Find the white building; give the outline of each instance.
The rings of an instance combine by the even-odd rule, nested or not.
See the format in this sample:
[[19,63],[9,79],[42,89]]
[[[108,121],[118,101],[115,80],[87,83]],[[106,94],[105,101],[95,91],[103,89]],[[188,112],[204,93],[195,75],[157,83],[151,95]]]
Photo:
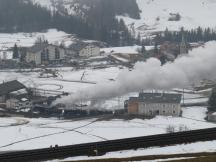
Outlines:
[[181,99],[181,94],[177,94],[159,93],[140,93],[138,97],[131,97],[127,102],[127,109],[129,114],[141,115],[148,116],[162,115],[169,116],[180,116],[181,112],[181,105],[180,107]]
[[25,56],[25,61],[28,63],[34,63],[35,65],[46,64],[51,64],[62,63],[64,61],[65,57],[65,49],[54,45],[43,43],[45,44],[37,44],[27,49]]
[[0,105],[4,105],[2,106],[11,109],[22,109],[31,108],[32,106],[32,105],[31,101],[26,98],[28,98],[28,94],[27,89],[23,84],[16,80],[12,80],[14,81],[11,81],[0,84]]
[[23,110],[26,109],[31,109],[32,107],[33,106],[31,101],[26,98],[17,99],[15,98],[10,98],[12,99],[8,99],[6,102],[6,108],[11,109]]
[[88,57],[99,56],[100,54],[100,48],[97,46],[89,44],[89,45],[86,46],[79,51],[79,56],[84,57]]
[[[86,43],[81,42],[74,44],[70,46],[69,50],[66,51],[68,51],[68,55],[70,55],[70,54],[75,56],[75,57],[79,56],[80,57],[90,57],[99,56],[100,54],[100,47],[96,45],[90,43]],[[70,51],[72,52],[69,52]]]

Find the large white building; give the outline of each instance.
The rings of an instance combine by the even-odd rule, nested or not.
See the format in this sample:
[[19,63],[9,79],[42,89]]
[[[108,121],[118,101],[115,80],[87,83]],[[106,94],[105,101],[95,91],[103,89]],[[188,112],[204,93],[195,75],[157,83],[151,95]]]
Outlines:
[[72,55],[76,57],[78,56],[81,57],[90,57],[99,56],[100,54],[100,47],[96,45],[95,45],[92,43],[86,43],[80,42],[75,44],[74,44],[70,46],[70,48],[66,51],[68,51],[68,55],[69,55],[73,56]]
[[65,49],[58,46],[53,45],[44,43],[39,43],[27,49],[25,56],[25,61],[28,63],[34,63],[35,65],[46,64],[51,64],[62,63],[65,58]]
[[129,114],[139,115],[150,116],[160,115],[171,116],[180,116],[181,112],[181,105],[180,107],[181,99],[182,94],[178,94],[158,93],[140,93],[138,97],[132,97],[126,102],[127,108]]

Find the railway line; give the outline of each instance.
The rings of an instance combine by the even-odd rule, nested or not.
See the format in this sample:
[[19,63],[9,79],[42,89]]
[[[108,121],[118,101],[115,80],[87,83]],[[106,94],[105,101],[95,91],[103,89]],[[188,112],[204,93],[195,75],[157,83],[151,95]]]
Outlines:
[[35,150],[22,151],[2,153],[0,155],[0,162],[15,162],[20,161],[24,162],[33,161],[41,161],[54,159],[58,159],[70,157],[81,156],[93,156],[102,155],[109,152],[116,151],[135,149],[142,148],[154,147],[158,146],[161,147],[171,145],[204,141],[216,140],[216,128],[210,128],[204,129],[196,130],[166,134],[162,134],[147,136],[131,138],[122,139],[105,141],[74,145],[66,146],[62,146],[60,147],[56,146],[52,148],[37,149]]

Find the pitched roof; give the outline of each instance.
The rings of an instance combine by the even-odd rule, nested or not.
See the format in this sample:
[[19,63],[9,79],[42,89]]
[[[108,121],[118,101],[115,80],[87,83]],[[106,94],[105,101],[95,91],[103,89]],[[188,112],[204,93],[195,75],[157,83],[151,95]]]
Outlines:
[[91,46],[89,45],[93,46],[100,47],[97,42],[90,42],[92,43],[86,42],[77,42],[75,43],[70,45],[68,49],[78,52],[87,46]]
[[39,43],[41,44],[36,44],[29,48],[27,48],[27,51],[33,53],[39,52],[40,51],[47,47],[49,44],[45,43]]
[[77,51],[77,52],[81,50],[90,44],[88,43],[81,42],[74,44],[70,45],[69,49],[74,50],[72,51]]
[[5,82],[7,83],[0,84],[0,96],[3,95],[5,95],[12,92],[20,90],[26,88],[23,84],[16,80],[12,80],[14,81]]
[[182,95],[180,94],[163,93],[141,93],[140,92],[139,97],[132,97],[128,100],[131,101],[143,102],[148,103],[180,103],[181,101],[181,99]]
[[27,48],[27,51],[33,53],[35,53],[43,50],[43,49],[48,47],[49,46],[57,47],[58,48],[63,48],[61,47],[56,45],[44,43],[40,43],[36,44],[32,46],[29,48]]

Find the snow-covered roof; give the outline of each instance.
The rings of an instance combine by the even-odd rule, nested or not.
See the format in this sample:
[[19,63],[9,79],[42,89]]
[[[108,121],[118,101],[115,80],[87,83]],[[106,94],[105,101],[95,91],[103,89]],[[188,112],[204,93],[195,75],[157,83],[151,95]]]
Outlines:
[[24,102],[27,101],[29,100],[26,98],[23,98],[20,100]]
[[131,96],[130,101],[138,101],[148,103],[180,103],[181,101],[182,94],[181,96],[181,94],[177,94],[171,93],[173,94],[165,93],[141,93],[140,92],[139,97],[132,97]]
[[5,82],[7,83],[0,84],[0,95],[5,95],[12,92],[20,90],[26,88],[23,84],[16,80],[12,80],[14,81]]
[[126,46],[122,47],[117,47],[103,48],[100,50],[106,53],[121,53],[134,54],[138,54],[138,49],[142,47],[139,46]]

